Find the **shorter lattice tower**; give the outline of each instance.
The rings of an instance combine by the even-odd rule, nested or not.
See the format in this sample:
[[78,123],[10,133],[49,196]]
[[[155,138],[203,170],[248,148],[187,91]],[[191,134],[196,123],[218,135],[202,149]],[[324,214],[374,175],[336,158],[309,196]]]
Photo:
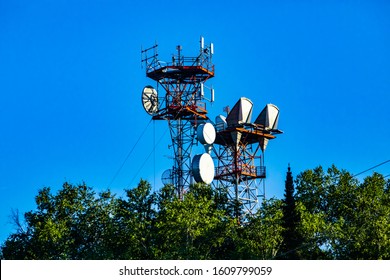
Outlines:
[[253,123],[251,122],[253,103],[248,98],[242,97],[234,106],[231,111],[227,110],[228,114],[227,117],[220,115],[216,118],[215,124],[217,133],[215,143],[217,146],[214,150],[217,159],[214,186],[217,189],[227,190],[231,202],[235,207],[234,211],[237,218],[241,218],[245,219],[246,216],[255,214],[260,206],[260,198],[265,196],[265,187],[264,180],[266,177],[266,168],[264,164],[264,154],[268,141],[275,138],[275,134],[283,133],[277,129],[279,114],[279,109],[274,105],[268,104],[259,115]]

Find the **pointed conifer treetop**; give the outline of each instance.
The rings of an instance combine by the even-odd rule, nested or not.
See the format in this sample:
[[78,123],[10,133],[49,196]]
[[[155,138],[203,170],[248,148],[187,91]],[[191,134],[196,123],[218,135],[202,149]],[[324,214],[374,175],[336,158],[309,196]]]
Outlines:
[[284,259],[299,259],[300,257],[299,249],[302,243],[302,238],[299,232],[298,227],[300,221],[300,217],[297,212],[295,198],[294,194],[295,190],[294,185],[290,164],[289,163],[288,170],[286,176],[285,187],[285,191],[282,209],[283,213],[283,225],[284,229],[283,236],[283,242],[279,254],[279,258]]

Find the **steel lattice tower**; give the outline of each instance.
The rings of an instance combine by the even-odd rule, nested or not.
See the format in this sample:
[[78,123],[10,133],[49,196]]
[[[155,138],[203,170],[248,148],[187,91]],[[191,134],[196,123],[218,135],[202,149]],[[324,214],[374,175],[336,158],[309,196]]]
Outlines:
[[276,106],[271,104],[267,105],[257,118],[254,123],[251,123],[252,107],[252,102],[246,98],[240,98],[226,118],[219,116],[216,121],[216,128],[217,134],[215,143],[218,147],[214,148],[217,161],[215,176],[214,187],[217,189],[227,190],[230,202],[234,205],[235,217],[243,219],[256,213],[260,206],[259,198],[265,198],[265,189],[264,180],[266,177],[266,168],[264,165],[264,152],[269,140],[276,138],[274,134],[283,133],[276,129],[279,112]]
[[[205,101],[214,101],[214,93],[212,89],[210,100],[204,97],[205,82],[214,76],[214,66],[212,62],[213,46],[204,47],[203,37],[201,38],[199,55],[195,57],[185,57],[181,55],[182,47],[177,45],[177,54],[172,56],[172,60],[168,63],[160,61],[158,57],[157,44],[150,48],[142,51],[142,61],[146,67],[146,76],[157,83],[157,89],[162,88],[164,93],[161,97],[152,86],[146,86],[143,91],[142,98],[144,108],[151,115],[153,120],[164,120],[168,122],[174,155],[172,168],[163,173],[163,183],[175,185],[177,195],[181,197],[186,190],[194,181],[208,183],[212,183],[214,187],[228,193],[229,199],[234,206],[235,216],[241,220],[245,220],[247,216],[255,214],[260,206],[259,197],[265,197],[264,180],[266,176],[266,170],[264,164],[264,154],[268,141],[275,138],[275,134],[283,132],[277,129],[279,114],[279,110],[274,104],[267,104],[252,124],[251,119],[253,103],[247,98],[242,96],[225,118],[221,115],[217,117],[214,126],[209,120]],[[205,145],[206,153],[191,158],[192,148],[199,140]],[[214,154],[214,161],[210,155],[212,150]]]
[[257,212],[259,205],[259,197],[264,197],[265,193],[263,181],[266,177],[266,170],[263,160],[263,155],[257,155],[260,149],[259,140],[260,137],[266,137],[272,140],[275,136],[258,131],[254,127],[239,128],[235,127],[226,129],[221,129],[217,127],[217,138],[215,143],[219,146],[214,150],[218,161],[216,169],[215,182],[216,188],[220,188],[228,190],[229,199],[235,203],[235,216],[242,216],[251,215]]
[[181,55],[182,47],[177,45],[177,55],[172,55],[172,61],[168,63],[161,62],[158,58],[157,44],[150,48],[141,51],[142,57],[142,61],[146,66],[146,76],[151,79],[157,82],[157,87],[162,89],[166,92],[162,97],[158,96],[150,98],[151,94],[146,96],[149,100],[149,106],[153,120],[164,120],[168,122],[174,153],[174,164],[168,175],[169,179],[168,181],[174,185],[180,198],[189,185],[193,183],[193,179],[191,169],[191,154],[193,145],[196,143],[196,128],[199,124],[208,120],[206,105],[206,101],[213,101],[214,95],[211,89],[211,99],[204,98],[204,83],[209,79],[214,77],[214,65],[212,64],[213,44],[205,48],[203,38],[201,38],[199,55],[195,57],[185,57]]

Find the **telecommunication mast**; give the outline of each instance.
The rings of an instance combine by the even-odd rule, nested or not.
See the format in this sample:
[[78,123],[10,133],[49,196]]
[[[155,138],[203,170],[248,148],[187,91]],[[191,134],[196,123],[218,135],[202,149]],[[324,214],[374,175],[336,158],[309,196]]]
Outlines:
[[253,105],[252,101],[242,96],[234,106],[231,111],[227,110],[227,117],[220,115],[216,117],[215,125],[217,132],[215,143],[218,147],[214,149],[217,160],[217,164],[214,183],[215,188],[227,190],[230,199],[234,204],[236,217],[244,218],[256,213],[260,205],[259,197],[265,197],[265,191],[264,180],[266,177],[266,168],[264,164],[264,154],[268,141],[275,138],[275,134],[282,133],[277,127],[279,116],[279,110],[274,104],[267,104],[252,124],[251,120],[252,116]]
[[192,57],[182,56],[182,46],[176,46],[177,54],[172,56],[171,62],[162,62],[158,56],[158,45],[156,44],[150,48],[141,51],[142,61],[146,68],[146,76],[157,83],[157,90],[151,86],[146,86],[142,93],[142,103],[147,113],[151,115],[153,120],[163,120],[168,122],[174,155],[174,163],[172,169],[168,169],[162,176],[164,184],[173,184],[180,198],[187,187],[195,181],[210,184],[214,177],[214,163],[209,153],[196,155],[191,159],[192,146],[198,141],[207,146],[215,140],[215,131],[213,126],[208,123],[206,101],[214,102],[214,89],[210,90],[209,99],[205,95],[206,81],[214,77],[214,66],[212,62],[212,57],[214,53],[213,43],[206,47],[202,36],[200,42],[199,55]]
[[[213,185],[214,189],[227,191],[230,202],[235,205],[235,214],[237,218],[243,219],[256,213],[260,205],[259,198],[265,196],[264,180],[266,176],[266,171],[264,163],[264,153],[269,140],[274,139],[276,134],[282,133],[278,128],[279,108],[272,104],[267,104],[256,119],[252,122],[253,103],[249,98],[241,97],[231,110],[225,106],[226,116],[221,115],[217,116],[214,124],[209,120],[207,113],[206,102],[214,102],[214,90],[210,89],[209,99],[205,95],[206,81],[214,77],[214,66],[212,62],[214,51],[213,43],[206,47],[202,36],[200,42],[199,54],[194,57],[186,57],[182,55],[182,46],[176,46],[177,54],[172,56],[171,62],[163,62],[158,59],[158,44],[141,51],[142,61],[146,67],[146,76],[156,82],[157,89],[149,85],[142,90],[142,103],[146,112],[151,115],[153,120],[163,120],[168,122],[174,155],[173,159],[174,163],[172,168],[165,171],[162,176],[163,184],[174,184],[179,199],[194,181]],[[206,148],[204,154],[191,155],[193,146],[200,143]]]

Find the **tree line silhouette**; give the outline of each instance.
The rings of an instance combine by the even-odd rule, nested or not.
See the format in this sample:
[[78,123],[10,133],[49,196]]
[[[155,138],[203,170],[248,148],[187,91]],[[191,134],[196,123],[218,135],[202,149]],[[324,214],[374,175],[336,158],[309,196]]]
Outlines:
[[229,201],[227,193],[203,184],[193,184],[181,199],[176,196],[173,186],[167,185],[157,192],[152,192],[151,185],[142,179],[135,188],[127,190],[124,197],[118,197],[109,190],[98,193],[85,184],[73,185],[66,182],[56,194],[48,187],[41,189],[36,196],[36,209],[25,213],[22,218],[16,210],[12,216],[16,229],[1,246],[1,259],[8,259],[197,259],[203,260],[212,259],[390,259],[390,180],[375,172],[360,182],[348,172],[333,166],[325,170],[320,166],[298,174],[294,180],[289,166],[286,177],[284,199],[272,198],[264,201],[258,212],[250,218],[237,218],[235,214],[236,203]]

